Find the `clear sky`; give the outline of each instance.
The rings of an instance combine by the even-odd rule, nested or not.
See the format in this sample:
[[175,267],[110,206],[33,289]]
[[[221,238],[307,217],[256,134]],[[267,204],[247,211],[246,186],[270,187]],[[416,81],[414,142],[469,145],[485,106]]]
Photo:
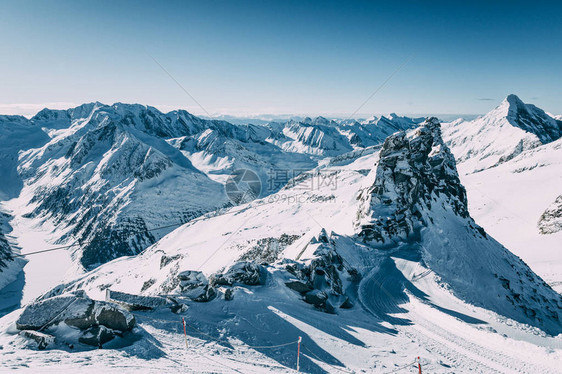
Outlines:
[[0,35],[2,52],[0,56],[0,113],[33,114],[43,107],[63,108],[86,102],[133,102],[156,106],[165,111],[182,107],[198,115],[204,113],[153,60],[151,55],[211,114],[249,115],[261,113],[323,115],[347,115],[353,113],[398,67],[407,62],[379,92],[359,111],[358,115],[378,113],[485,113],[498,104],[507,94],[513,93],[553,114],[562,114],[562,1],[528,1],[373,1],[369,2],[291,1],[62,1],[0,1]]

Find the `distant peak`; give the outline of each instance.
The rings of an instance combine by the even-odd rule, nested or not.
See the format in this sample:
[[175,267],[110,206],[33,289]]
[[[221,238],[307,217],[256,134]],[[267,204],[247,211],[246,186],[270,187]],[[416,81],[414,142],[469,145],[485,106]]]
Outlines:
[[562,128],[555,119],[550,116],[541,109],[532,104],[526,104],[516,95],[510,93],[499,106],[484,116],[487,121],[491,120],[494,124],[496,119],[500,119],[505,118],[510,125],[517,127],[529,133],[535,134],[543,144],[551,142],[562,137]]

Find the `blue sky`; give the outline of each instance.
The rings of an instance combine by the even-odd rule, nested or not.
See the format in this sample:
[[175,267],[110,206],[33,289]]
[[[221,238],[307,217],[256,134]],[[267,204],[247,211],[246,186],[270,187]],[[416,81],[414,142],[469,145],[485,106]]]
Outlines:
[[167,1],[60,1],[0,1],[0,35],[3,51],[0,55],[0,113],[32,114],[43,107],[65,107],[86,102],[135,102],[156,106],[164,110],[183,108],[197,114],[205,114],[153,60],[151,55],[211,114],[248,115],[266,113],[346,116],[354,112],[399,66],[408,61],[357,115],[394,112],[403,114],[422,113],[485,113],[494,107],[510,92],[553,113],[562,115],[562,6],[560,2],[474,1],[463,3],[455,1],[314,2],[310,1]]

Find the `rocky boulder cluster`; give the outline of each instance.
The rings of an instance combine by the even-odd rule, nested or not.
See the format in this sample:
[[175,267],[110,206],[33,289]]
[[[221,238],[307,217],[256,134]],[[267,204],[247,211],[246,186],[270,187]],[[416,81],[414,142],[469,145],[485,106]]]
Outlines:
[[357,281],[359,277],[357,270],[348,266],[340,255],[336,251],[334,242],[328,236],[326,232],[323,230],[317,238],[313,238],[309,245],[316,245],[317,247],[313,254],[315,257],[308,262],[301,262],[291,261],[287,263],[285,269],[295,278],[285,282],[286,286],[296,291],[302,295],[304,301],[315,306],[319,310],[329,313],[336,313],[336,308],[341,308],[346,309],[351,308],[353,304],[345,292],[346,287],[343,283],[352,283]]
[[218,294],[217,288],[221,288],[224,294],[225,300],[231,300],[233,296],[232,287],[238,284],[253,286],[265,284],[266,271],[263,266],[258,264],[253,261],[242,261],[234,264],[224,272],[214,274],[207,278],[201,271],[189,270],[178,273],[179,283],[179,289],[182,295],[194,301],[201,302],[212,301]]
[[68,294],[49,298],[32,303],[26,306],[16,322],[16,328],[20,331],[20,335],[35,342],[38,349],[44,349],[56,342],[72,347],[78,343],[101,348],[107,343],[118,337],[122,337],[131,332],[136,325],[135,316],[111,303],[93,300],[82,294]]

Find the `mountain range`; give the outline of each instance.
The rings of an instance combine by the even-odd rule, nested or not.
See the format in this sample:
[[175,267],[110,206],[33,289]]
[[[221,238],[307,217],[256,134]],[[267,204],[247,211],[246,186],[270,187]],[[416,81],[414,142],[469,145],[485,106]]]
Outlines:
[[[19,360],[33,366],[43,362],[23,356],[28,347],[51,347],[49,359],[68,361],[91,353],[84,343],[92,339],[93,327],[77,324],[79,309],[55,309],[63,302],[92,305],[105,300],[129,307],[138,327],[120,330],[100,321],[94,341],[101,346],[102,329],[108,337],[109,356],[94,356],[98,365],[114,365],[124,355],[132,358],[128,365],[140,365],[149,357],[159,368],[222,371],[234,362],[243,372],[288,371],[294,366],[293,340],[301,335],[307,351],[300,365],[305,372],[372,370],[386,372],[411,364],[412,355],[421,355],[429,372],[490,371],[556,372],[562,326],[562,297],[556,290],[562,283],[561,231],[562,121],[510,94],[498,107],[480,118],[442,123],[436,118],[379,117],[366,120],[330,120],[322,117],[247,125],[198,118],[182,110],[166,113],[141,105],[92,103],[64,111],[43,110],[29,120],[22,117],[0,117],[0,141],[5,143],[0,160],[7,183],[1,188],[4,215],[0,235],[0,276],[7,280],[26,264],[16,255],[27,250],[21,232],[42,231],[53,244],[71,246],[74,270],[25,306],[0,319],[0,344],[10,349],[9,365],[16,366]],[[261,182],[260,192],[253,201],[231,202],[223,186],[238,170],[251,170]],[[189,322],[195,344],[189,364],[181,360],[183,340],[177,336],[179,315]],[[53,313],[53,317],[36,334],[30,316]],[[249,354],[258,366],[246,366]],[[217,353],[208,361],[209,345]],[[9,141],[20,136],[25,142]]]

